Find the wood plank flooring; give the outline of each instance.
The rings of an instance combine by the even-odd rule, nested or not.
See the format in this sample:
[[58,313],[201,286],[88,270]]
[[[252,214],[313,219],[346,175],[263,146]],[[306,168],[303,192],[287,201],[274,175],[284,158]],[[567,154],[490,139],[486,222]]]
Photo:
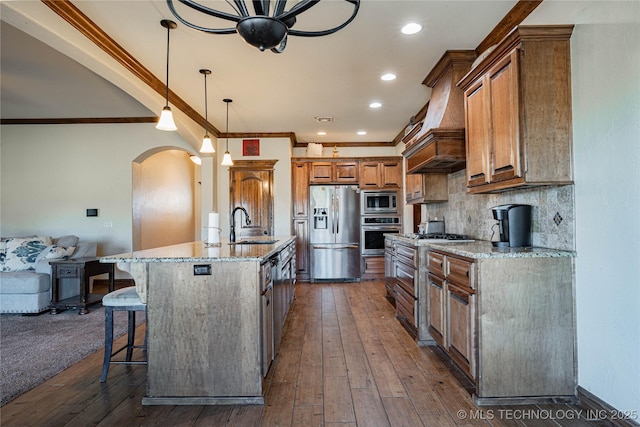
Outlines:
[[[141,400],[145,393],[146,366],[111,366],[106,384],[99,383],[103,351],[98,351],[55,377],[0,408],[0,425],[5,426],[278,426],[411,426],[599,426],[612,425],[605,421],[591,422],[583,418],[587,408],[567,405],[475,407],[464,384],[459,381],[435,348],[418,346],[394,317],[394,309],[385,298],[385,288],[382,282],[302,284],[296,285],[296,298],[286,322],[280,353],[271,369],[266,386],[265,405],[231,406],[141,406]],[[144,337],[144,325],[139,327],[138,338]]]

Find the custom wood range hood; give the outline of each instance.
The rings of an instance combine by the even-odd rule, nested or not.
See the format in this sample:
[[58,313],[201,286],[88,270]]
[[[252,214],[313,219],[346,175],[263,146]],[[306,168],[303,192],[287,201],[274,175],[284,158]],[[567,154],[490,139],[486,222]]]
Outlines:
[[427,76],[423,82],[427,86],[432,88],[432,93],[426,109],[426,114],[422,123],[418,123],[402,140],[407,144],[403,154],[407,161],[407,173],[451,173],[465,168],[465,132],[464,101],[463,92],[455,85],[470,69],[476,57],[475,50],[451,50],[446,52]]

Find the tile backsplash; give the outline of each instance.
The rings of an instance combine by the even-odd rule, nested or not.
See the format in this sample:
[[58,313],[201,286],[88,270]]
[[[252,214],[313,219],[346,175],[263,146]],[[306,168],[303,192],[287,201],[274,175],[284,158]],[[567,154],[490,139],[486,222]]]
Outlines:
[[466,193],[466,179],[465,170],[448,175],[449,202],[427,204],[422,207],[422,219],[445,218],[446,231],[450,233],[467,234],[474,238],[484,240],[499,240],[497,225],[492,237],[492,228],[496,223],[492,216],[491,207],[512,203],[533,205],[532,228],[532,242],[533,246],[565,250],[575,250],[575,233],[574,185],[540,187],[532,189],[514,190],[501,193],[472,195]]

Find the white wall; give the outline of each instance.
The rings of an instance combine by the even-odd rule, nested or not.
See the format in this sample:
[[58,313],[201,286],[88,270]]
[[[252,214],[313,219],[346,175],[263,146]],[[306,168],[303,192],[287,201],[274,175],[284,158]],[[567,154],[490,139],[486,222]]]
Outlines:
[[576,261],[579,385],[619,409],[640,411],[640,49],[640,23],[630,24],[576,26],[572,41],[573,62],[574,144],[576,191],[577,257]]
[[[84,240],[98,242],[98,255],[115,254],[132,250],[132,161],[142,153],[153,148],[163,146],[183,147],[192,151],[176,132],[164,132],[156,130],[154,124],[77,125],[37,125],[33,126],[9,125],[1,127],[1,156],[0,185],[1,193],[0,236],[17,236],[31,234],[49,235],[55,237],[66,234],[75,234]],[[86,208],[99,208],[99,217],[86,217]]]
[[578,385],[619,410],[640,412],[640,99],[640,1],[583,1],[579,2],[546,0],[542,3],[525,23],[530,24],[574,23],[575,27],[571,38],[576,231],[576,288],[578,356]]

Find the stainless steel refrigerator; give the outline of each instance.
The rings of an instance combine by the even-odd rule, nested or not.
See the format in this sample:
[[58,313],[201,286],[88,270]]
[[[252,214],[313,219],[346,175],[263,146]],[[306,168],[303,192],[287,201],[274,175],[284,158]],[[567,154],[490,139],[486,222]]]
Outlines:
[[360,196],[358,187],[349,185],[311,185],[310,190],[310,211],[312,215],[310,227],[311,280],[360,280]]

